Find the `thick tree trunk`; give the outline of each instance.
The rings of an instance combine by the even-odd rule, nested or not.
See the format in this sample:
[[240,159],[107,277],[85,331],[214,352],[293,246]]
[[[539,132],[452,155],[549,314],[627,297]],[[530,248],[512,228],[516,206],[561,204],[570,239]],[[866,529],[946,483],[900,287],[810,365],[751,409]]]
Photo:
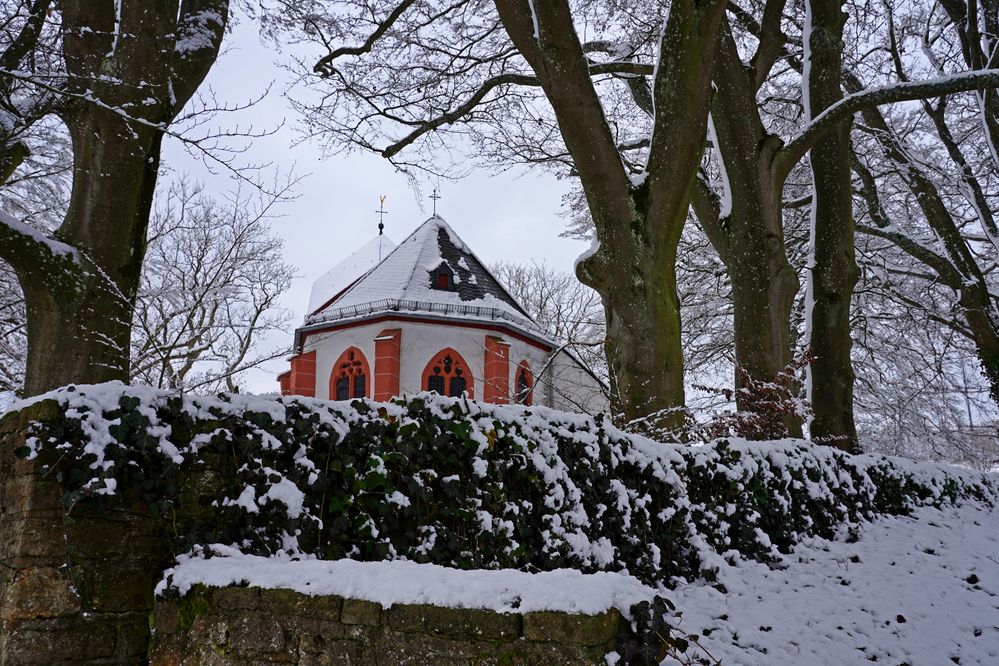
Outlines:
[[961,292],[960,303],[964,310],[964,315],[974,340],[983,372],[989,382],[991,398],[999,406],[999,324],[996,320],[995,309],[990,306],[991,297],[983,283],[974,287],[968,285]]
[[[769,151],[764,145],[759,153],[749,156],[746,162],[731,164],[727,167],[733,202],[731,212],[722,230],[725,240],[725,261],[732,285],[733,315],[736,365],[751,379],[772,382],[792,362],[791,311],[799,286],[798,277],[788,261],[784,241],[779,193],[775,191],[770,164]],[[790,436],[800,436],[802,432],[800,418],[788,416],[783,420]],[[745,396],[737,392],[737,406],[741,411],[747,409]],[[737,370],[735,380],[736,388],[743,388],[745,382],[743,374]]]
[[63,59],[66,66],[66,95],[54,107],[70,131],[74,157],[73,188],[67,214],[53,241],[15,223],[0,225],[0,255],[14,267],[24,292],[27,311],[28,354],[24,394],[32,395],[66,384],[129,379],[131,319],[145,250],[147,226],[157,175],[163,133],[207,75],[216,58],[228,16],[228,0],[159,0],[155,2],[121,3],[110,0],[64,0],[60,4]]
[[[724,218],[717,220],[701,206],[697,212],[709,238],[725,264],[731,281],[734,316],[736,387],[741,389],[745,383],[741,370],[753,380],[771,382],[792,362],[790,316],[799,281],[788,260],[784,240],[781,202],[782,184],[775,181],[773,159],[781,144],[777,138],[767,134],[759,115],[754,82],[743,65],[730,32],[724,31],[719,38],[719,59],[714,78],[717,89],[712,108],[712,120],[718,154],[723,163],[730,211],[718,211]],[[802,432],[800,418],[784,417],[784,425],[790,435],[799,437]],[[744,411],[749,409],[747,396],[737,392],[737,407]]]
[[68,119],[74,154],[73,188],[66,219],[58,238],[78,249],[83,270],[60,282],[37,283],[22,277],[27,310],[28,350],[25,393],[30,396],[69,383],[93,383],[114,380],[128,381],[130,374],[130,334],[134,301],[144,254],[145,238],[160,157],[161,132],[127,123],[116,114],[91,106]]
[[[658,249],[642,233],[621,243],[605,242],[595,254],[579,264],[577,274],[581,281],[595,289],[602,297],[607,327],[606,349],[611,383],[612,410],[626,422],[651,416],[649,427],[668,429],[682,425],[684,415],[683,358],[680,335],[680,316],[675,267],[678,239],[684,218],[672,221],[676,232],[655,240]],[[638,218],[634,228],[644,228],[644,221]]]
[[497,9],[509,36],[534,71],[554,111],[565,144],[572,157],[590,210],[600,248],[576,267],[580,279],[600,293],[606,308],[608,338],[607,351],[616,411],[627,421],[655,414],[653,427],[668,428],[682,423],[684,400],[679,310],[675,278],[676,251],[703,151],[715,38],[726,4],[720,0],[701,2],[679,0],[671,4],[659,45],[660,59],[653,84],[654,124],[646,172],[641,184],[630,181],[593,84],[568,2],[530,2],[526,0],[496,0]]
[[[818,142],[810,151],[814,195],[811,207],[811,261],[807,298],[809,345],[814,358],[808,366],[809,397],[814,415],[809,430],[814,441],[851,451],[859,450],[853,412],[853,387],[855,378],[850,357],[852,345],[850,318],[851,298],[858,276],[855,256],[850,157],[850,123],[841,123]],[[805,60],[805,84],[810,117],[814,117],[842,98],[842,37],[845,18],[840,0],[809,0],[811,26],[806,26],[807,46],[810,57]]]

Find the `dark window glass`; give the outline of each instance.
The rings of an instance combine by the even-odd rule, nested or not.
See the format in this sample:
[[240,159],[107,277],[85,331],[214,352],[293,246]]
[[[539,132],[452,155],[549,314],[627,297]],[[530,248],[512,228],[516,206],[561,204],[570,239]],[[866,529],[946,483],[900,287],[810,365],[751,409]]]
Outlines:
[[335,389],[336,395],[336,400],[346,400],[350,398],[350,381],[348,377],[344,376],[337,380]]
[[459,397],[466,391],[467,383],[464,377],[455,376],[450,379],[449,386],[449,391],[448,395],[452,397]]
[[434,392],[443,395],[445,387],[445,381],[443,376],[437,375],[433,375],[428,378],[427,385],[427,391]]
[[366,378],[364,374],[359,374],[354,377],[354,385],[353,398],[361,398],[365,397],[366,389]]

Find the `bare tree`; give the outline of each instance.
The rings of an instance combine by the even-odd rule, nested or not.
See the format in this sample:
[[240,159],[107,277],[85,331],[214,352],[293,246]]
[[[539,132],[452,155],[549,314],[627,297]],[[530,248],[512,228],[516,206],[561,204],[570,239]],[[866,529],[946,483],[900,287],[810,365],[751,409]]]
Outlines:
[[[72,144],[73,166],[72,189],[65,218],[50,238],[10,215],[4,215],[0,227],[0,257],[12,265],[24,293],[27,315],[28,346],[25,391],[31,395],[72,381],[91,382],[128,378],[130,329],[146,241],[146,231],[159,165],[161,142],[217,58],[228,15],[229,0],[161,0],[139,3],[118,3],[111,0],[65,0],[54,6],[48,2],[33,2],[21,22],[23,27],[5,50],[1,71],[8,110],[29,92],[41,116],[54,114],[66,125]],[[44,41],[45,30],[33,27],[50,20],[56,36],[51,46]]]
[[489,268],[512,295],[553,339],[576,357],[590,373],[607,382],[607,366],[602,347],[605,336],[603,312],[599,296],[591,289],[580,283],[573,275],[553,269],[544,264],[521,265],[509,262],[500,262]]
[[181,180],[172,187],[152,216],[147,254],[137,299],[132,339],[132,381],[148,385],[206,392],[238,389],[240,376],[249,369],[288,352],[287,346],[269,350],[259,349],[259,339],[272,331],[282,330],[291,315],[279,306],[278,299],[289,287],[295,271],[281,258],[281,242],[270,233],[268,222],[271,207],[280,197],[258,194],[255,201],[239,190],[225,203],[205,196],[200,189]]

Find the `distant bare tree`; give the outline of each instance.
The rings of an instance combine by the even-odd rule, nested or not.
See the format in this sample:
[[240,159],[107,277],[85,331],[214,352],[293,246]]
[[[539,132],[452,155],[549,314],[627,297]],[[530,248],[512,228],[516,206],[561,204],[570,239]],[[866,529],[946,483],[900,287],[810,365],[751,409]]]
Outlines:
[[542,263],[526,265],[500,261],[489,268],[511,294],[541,326],[544,331],[582,362],[586,369],[603,381],[607,381],[607,365],[602,346],[605,335],[604,317],[599,294],[579,282],[572,274],[556,270]]
[[260,337],[271,331],[282,330],[291,315],[280,307],[277,300],[289,288],[295,270],[281,259],[281,243],[268,229],[268,214],[276,198],[260,194],[252,201],[239,191],[229,200],[222,203],[204,195],[200,188],[182,181],[173,186],[152,215],[146,261],[138,294],[132,341],[133,381],[147,385],[205,392],[238,389],[241,373],[288,351],[286,347],[264,350],[258,348]]

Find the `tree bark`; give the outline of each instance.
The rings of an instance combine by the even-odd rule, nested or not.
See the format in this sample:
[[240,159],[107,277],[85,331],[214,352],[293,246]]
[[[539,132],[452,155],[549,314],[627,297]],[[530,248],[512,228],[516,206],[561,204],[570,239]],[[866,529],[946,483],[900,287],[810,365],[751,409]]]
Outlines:
[[129,124],[114,113],[91,106],[68,124],[73,143],[74,161],[73,191],[61,235],[81,251],[83,269],[71,281],[37,283],[22,276],[29,334],[25,386],[25,395],[41,393],[70,382],[96,383],[113,380],[129,381],[129,350],[133,308],[144,254],[145,236],[159,164],[162,132]]
[[[853,411],[853,388],[855,377],[850,357],[852,345],[850,311],[853,290],[858,278],[855,255],[850,158],[850,122],[841,122],[812,147],[809,156],[813,180],[813,199],[811,207],[810,258],[807,298],[809,344],[813,359],[808,366],[808,395],[814,415],[809,428],[813,441],[855,452],[859,450]],[[842,99],[842,37],[846,17],[840,0],[810,0],[806,20],[806,53],[803,84],[806,88],[809,119],[813,118]]]
[[34,395],[68,383],[91,383],[129,379],[132,315],[145,250],[147,226],[157,177],[163,133],[204,79],[217,57],[228,14],[228,0],[156,0],[118,5],[114,0],[61,0],[60,5],[63,56],[67,74],[63,97],[55,108],[69,130],[74,155],[73,186],[66,218],[54,235],[57,245],[10,225],[0,226],[0,256],[12,265],[24,290],[27,313],[28,354],[24,394]]
[[675,276],[675,257],[703,150],[715,39],[726,4],[721,0],[702,2],[679,0],[671,4],[660,42],[659,64],[653,86],[654,128],[644,180],[630,182],[591,79],[589,68],[567,2],[530,2],[526,0],[496,0],[497,10],[511,40],[530,65],[554,110],[564,141],[575,166],[594,221],[599,248],[576,267],[579,278],[602,295],[607,321],[607,354],[612,386],[613,410],[626,422],[656,414],[655,426],[669,428],[682,423],[684,400],[679,306]]
[[[735,370],[735,386],[742,389],[746,377],[771,383],[791,362],[790,314],[800,281],[787,258],[783,229],[781,200],[783,184],[775,175],[774,158],[781,146],[779,139],[767,133],[759,114],[753,72],[744,67],[730,31],[726,27],[719,36],[717,65],[714,76],[716,88],[711,115],[718,155],[724,166],[724,174],[729,192],[730,211],[709,210],[702,200],[695,199],[695,211],[709,238],[725,264],[731,281],[734,316],[735,363],[745,374]],[[786,417],[783,424],[791,437],[802,434],[800,418]],[[737,408],[748,411],[746,395],[736,392]],[[721,220],[716,216],[728,212]]]

